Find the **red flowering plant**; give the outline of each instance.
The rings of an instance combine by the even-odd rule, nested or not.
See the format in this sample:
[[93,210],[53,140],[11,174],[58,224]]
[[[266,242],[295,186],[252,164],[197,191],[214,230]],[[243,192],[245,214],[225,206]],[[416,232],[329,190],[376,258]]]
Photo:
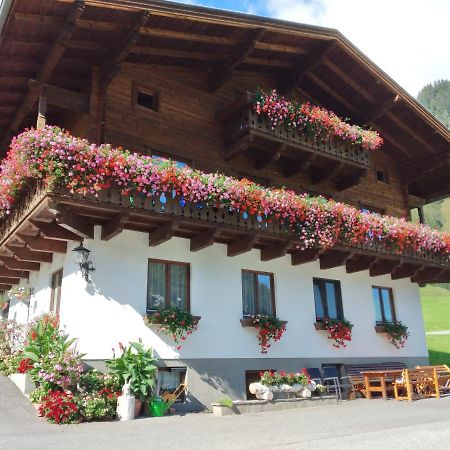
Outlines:
[[26,373],[35,366],[31,363],[31,359],[27,358],[20,360],[20,362],[18,368],[18,372],[22,374]]
[[194,319],[194,316],[187,311],[174,306],[167,307],[163,307],[155,312],[147,315],[144,320],[147,325],[152,324],[159,324],[158,331],[166,334],[172,337],[175,342],[185,341],[187,336],[197,330],[198,324]]
[[261,378],[260,383],[264,385],[274,386],[279,385],[286,384],[291,386],[295,384],[300,384],[304,386],[308,385],[310,383],[310,379],[308,373],[304,367],[301,371],[297,372],[291,372],[287,373],[286,371],[275,372],[271,371],[260,372],[259,374]]
[[398,349],[403,348],[409,336],[408,327],[399,321],[394,322],[386,323],[382,325],[390,343]]
[[282,336],[286,329],[286,324],[276,317],[272,315],[267,315],[260,314],[251,316],[251,320],[254,327],[258,329],[258,335],[257,335],[262,354],[267,354],[268,350],[271,346],[270,341],[272,340],[275,342],[280,340]]
[[346,342],[350,342],[352,339],[352,331],[353,325],[350,321],[343,319],[336,319],[324,318],[324,323],[327,330],[329,334],[328,339],[333,340],[333,347],[338,348],[342,347],[346,348]]
[[366,130],[359,126],[349,124],[347,121],[340,118],[334,113],[323,108],[306,103],[296,103],[279,94],[274,90],[267,92],[259,88],[255,94],[253,99],[255,111],[260,115],[265,115],[270,121],[273,128],[280,126],[286,126],[290,128],[295,128],[300,132],[304,133],[314,138],[319,141],[332,140],[341,140],[355,145],[359,145],[366,150],[374,150],[379,148],[383,144],[383,140],[376,131],[370,130]]
[[80,418],[79,410],[73,394],[69,392],[59,391],[50,391],[46,396],[42,398],[38,413],[49,421],[56,424],[66,424],[78,422]]
[[353,207],[320,197],[303,196],[284,189],[265,188],[245,179],[239,180],[218,173],[208,174],[187,167],[181,168],[169,160],[156,162],[150,156],[134,153],[107,145],[97,146],[86,141],[72,136],[60,128],[47,126],[41,129],[31,129],[14,138],[7,156],[0,167],[0,215],[6,216],[20,192],[35,180],[41,180],[45,188],[61,187],[79,195],[94,195],[113,186],[121,190],[122,194],[130,197],[130,206],[132,206],[133,194],[158,200],[177,197],[180,202],[225,209],[244,216],[254,215],[262,222],[279,221],[297,234],[299,251],[310,248],[325,249],[338,245],[364,245],[378,247],[400,254],[405,250],[411,250],[419,254],[433,254],[448,262],[450,253],[450,234],[437,232],[428,227],[391,217],[363,213]]

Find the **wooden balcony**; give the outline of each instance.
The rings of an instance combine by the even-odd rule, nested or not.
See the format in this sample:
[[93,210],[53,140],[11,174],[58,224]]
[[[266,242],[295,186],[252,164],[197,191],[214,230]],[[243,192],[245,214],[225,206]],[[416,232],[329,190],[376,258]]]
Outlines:
[[370,166],[369,152],[356,145],[335,141],[320,142],[300,132],[296,129],[283,126],[273,128],[270,122],[266,117],[257,114],[251,101],[252,93],[243,94],[217,115],[217,120],[223,124],[224,145],[223,158],[228,161],[240,154],[244,155],[251,159],[256,169],[261,169],[271,164],[279,165],[285,177],[292,177],[301,172],[310,174],[311,184],[318,184],[326,180],[333,180],[336,190],[342,191],[357,184]]
[[16,202],[11,214],[0,222],[0,289],[7,289],[34,270],[40,270],[40,263],[52,261],[53,253],[66,253],[67,242],[94,237],[94,225],[101,225],[101,239],[108,241],[125,229],[148,233],[149,246],[157,246],[174,237],[190,239],[190,248],[194,253],[216,243],[226,244],[228,257],[233,257],[256,248],[260,250],[261,261],[267,261],[289,255],[293,266],[318,260],[322,270],[345,265],[347,273],[368,270],[371,276],[389,275],[394,279],[409,278],[418,283],[450,281],[450,266],[447,259],[432,253],[420,254],[409,248],[398,254],[385,247],[382,243],[351,245],[342,244],[326,250],[314,249],[298,250],[299,243],[297,235],[282,221],[268,221],[264,216],[254,216],[211,207],[202,203],[192,204],[170,193],[156,198],[143,197],[139,195],[124,196],[117,187],[99,192],[98,197],[92,195],[84,196],[73,194],[64,189],[57,189],[47,192],[38,184],[34,184]]

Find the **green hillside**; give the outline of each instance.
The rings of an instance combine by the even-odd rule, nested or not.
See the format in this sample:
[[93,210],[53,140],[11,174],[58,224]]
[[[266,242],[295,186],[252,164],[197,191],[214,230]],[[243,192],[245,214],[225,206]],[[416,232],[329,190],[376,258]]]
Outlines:
[[[450,330],[450,291],[441,287],[430,285],[420,289],[423,315],[425,324],[426,331],[435,331]],[[427,335],[427,341],[430,357],[431,364],[440,364],[444,363],[450,366],[450,335]]]

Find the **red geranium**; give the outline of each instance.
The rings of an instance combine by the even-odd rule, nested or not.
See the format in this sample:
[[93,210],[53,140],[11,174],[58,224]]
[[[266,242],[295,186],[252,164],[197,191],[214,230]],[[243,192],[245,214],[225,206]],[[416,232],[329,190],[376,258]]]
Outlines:
[[31,365],[31,359],[27,358],[20,361],[18,368],[19,373],[23,374],[27,372],[34,367],[32,363]]

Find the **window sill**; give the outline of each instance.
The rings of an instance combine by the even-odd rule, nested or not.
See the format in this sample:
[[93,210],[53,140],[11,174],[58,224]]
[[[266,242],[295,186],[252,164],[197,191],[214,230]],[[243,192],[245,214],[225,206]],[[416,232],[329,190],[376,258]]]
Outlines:
[[373,328],[375,328],[375,332],[378,333],[386,333],[386,330],[384,325],[377,325]]
[[[255,326],[253,323],[251,318],[244,318],[240,320],[242,328],[243,327],[251,327],[255,328]],[[284,325],[288,324],[287,323],[287,321],[279,321]]]
[[315,322],[314,325],[315,329],[320,331],[324,331],[327,330],[327,329],[324,322]]
[[[152,321],[151,324],[155,324],[156,325],[164,323],[162,321],[154,320],[154,318],[156,311],[154,312],[147,312],[147,318],[148,318],[152,317]],[[200,320],[201,320],[201,316],[192,316],[194,325],[197,325]]]

